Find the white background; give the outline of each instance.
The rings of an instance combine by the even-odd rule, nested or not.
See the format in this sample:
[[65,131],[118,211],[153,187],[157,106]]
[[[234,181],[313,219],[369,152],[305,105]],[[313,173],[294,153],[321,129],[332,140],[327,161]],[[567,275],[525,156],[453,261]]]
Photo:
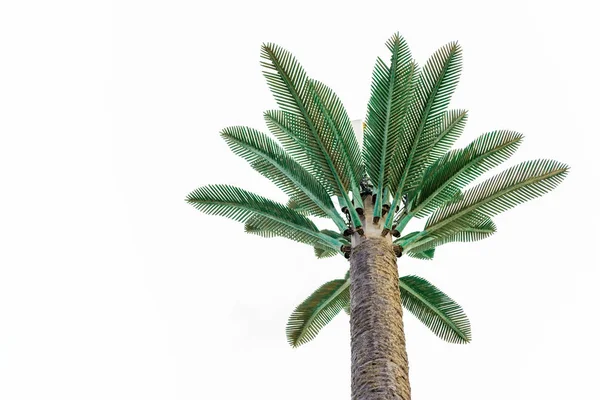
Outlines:
[[292,309],[323,282],[343,276],[348,266],[344,259],[315,260],[310,247],[279,239],[264,239],[244,234],[241,224],[199,213],[183,201],[188,192],[207,183],[230,183],[285,201],[285,196],[230,152],[218,133],[224,126],[240,124],[266,130],[261,112],[276,107],[258,67],[260,43],[272,40],[293,52],[313,77],[327,83],[341,96],[352,119],[364,118],[375,56],[387,57],[384,42],[397,30],[406,38],[421,65],[439,46],[456,39],[464,47],[464,69],[452,106],[471,110],[462,144],[493,128],[522,131],[527,139],[508,165],[531,158],[554,158],[572,165],[571,173],[556,191],[495,218],[499,232],[483,242],[443,246],[432,263],[402,257],[400,274],[419,274],[440,287],[463,306],[472,323],[473,343],[453,346],[438,339],[408,312],[405,320],[413,399],[598,399],[598,338],[598,211],[594,194],[598,185],[598,27],[591,1],[360,1],[112,1],[12,1],[0,5],[0,190],[0,399],[349,399],[349,318],[340,314],[314,341],[296,350],[287,346],[284,328]]

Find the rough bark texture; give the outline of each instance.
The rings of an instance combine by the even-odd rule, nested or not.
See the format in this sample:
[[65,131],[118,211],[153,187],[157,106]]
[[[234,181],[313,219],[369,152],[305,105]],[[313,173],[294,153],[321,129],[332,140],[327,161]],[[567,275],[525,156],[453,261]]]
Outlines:
[[364,223],[365,227],[365,236],[353,235],[350,263],[351,295],[351,350],[352,400],[410,400],[410,388],[408,376],[408,364],[403,327],[402,310],[398,285],[398,269],[390,235],[382,237],[380,226],[372,224],[372,204],[369,197],[365,203]]

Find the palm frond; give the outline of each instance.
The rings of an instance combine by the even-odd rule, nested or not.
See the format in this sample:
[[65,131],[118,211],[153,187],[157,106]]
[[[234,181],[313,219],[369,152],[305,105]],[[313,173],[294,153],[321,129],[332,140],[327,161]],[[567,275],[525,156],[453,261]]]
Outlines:
[[339,279],[328,282],[323,285],[312,294],[296,308],[289,318],[286,329],[286,333],[289,344],[294,347],[297,347],[308,342],[316,337],[319,331],[337,315],[349,301],[350,294],[349,289],[349,281],[343,279]]
[[496,131],[483,134],[463,149],[454,150],[447,153],[431,165],[424,174],[424,179],[419,188],[418,193],[411,204],[410,214],[414,215],[420,218],[428,215],[441,205],[456,196],[460,190],[485,172],[505,161],[515,152],[522,140],[522,135],[518,133],[509,131]]
[[[410,108],[407,128],[404,132],[395,153],[393,163],[396,169],[395,177],[391,183],[395,193],[391,208],[394,209],[404,193],[410,192],[419,185],[423,172],[428,162],[429,153],[439,133],[437,128],[443,119],[443,115],[450,101],[451,96],[458,82],[462,63],[462,53],[460,47],[455,41],[441,48],[430,57],[419,76],[419,80],[416,86],[415,95]],[[386,219],[384,227],[390,229],[393,222],[393,216],[391,212]]]
[[556,187],[564,178],[568,171],[568,165],[552,160],[535,160],[520,163],[489,179],[465,191],[463,199],[446,205],[439,209],[429,218],[425,227],[426,231],[437,236],[443,235],[453,231],[459,231],[466,226],[479,223],[486,218],[496,215],[526,201],[540,196]]
[[346,172],[346,163],[341,162],[339,146],[335,139],[335,135],[325,121],[325,117],[316,111],[322,109],[315,101],[323,103],[316,92],[313,82],[309,79],[304,70],[291,53],[273,44],[263,44],[261,53],[263,72],[271,91],[282,110],[302,118],[307,129],[300,135],[295,135],[293,139],[305,152],[318,169],[317,179],[327,182],[332,195],[341,196],[346,200],[353,223],[358,228],[362,226],[355,208],[351,207],[348,193],[351,188],[350,178]]
[[329,147],[339,150],[333,154],[334,164],[342,166],[344,170],[344,175],[349,177],[349,183],[355,204],[362,209],[362,204],[357,205],[358,202],[362,203],[359,187],[360,182],[365,173],[364,165],[362,161],[361,152],[349,117],[342,103],[336,94],[326,85],[311,78],[311,83],[314,90],[314,102],[318,109],[317,115],[322,117],[322,123],[327,126],[322,129],[328,129],[331,133],[331,138],[334,142]]
[[429,162],[433,162],[446,153],[453,145],[463,132],[468,117],[467,110],[450,110],[445,112],[434,134],[435,138],[431,146],[428,159]]
[[496,227],[492,220],[488,218],[483,218],[480,222],[470,226],[461,227],[462,230],[455,232],[450,231],[445,234],[441,234],[437,235],[433,234],[426,234],[419,238],[419,240],[410,243],[404,247],[405,251],[408,251],[409,255],[412,253],[420,253],[432,249],[434,249],[444,244],[455,242],[472,242],[484,239],[490,236],[496,232]]
[[366,169],[374,186],[377,197],[373,216],[377,218],[382,215],[383,191],[389,184],[392,162],[394,151],[401,136],[402,128],[410,101],[415,67],[411,60],[411,55],[407,43],[396,33],[390,38],[386,44],[391,53],[391,61],[389,67],[378,57],[373,74],[371,92],[365,124],[363,144],[363,153]]
[[401,297],[403,306],[413,314],[436,335],[446,341],[453,343],[468,343],[471,339],[471,330],[469,320],[460,306],[443,292],[426,280],[417,276],[404,276],[399,279]]
[[[279,223],[263,216],[257,215],[253,215],[244,225],[244,232],[265,238],[282,237],[287,238],[302,243],[308,244],[313,246],[315,255],[318,258],[330,257],[340,252],[339,247],[335,248],[334,245],[335,241],[314,232],[308,235],[304,232],[293,228],[288,225]],[[340,246],[343,244],[340,241]]]
[[272,181],[289,196],[293,199],[296,207],[316,216],[331,218],[341,230],[346,229],[346,223],[336,210],[327,192],[318,180],[293,159],[273,140],[263,133],[248,127],[231,127],[223,130],[221,135],[235,154],[247,160],[254,169]]
[[416,87],[416,95],[412,105],[410,119],[417,140],[412,143],[412,153],[409,158],[406,187],[407,191],[413,189],[418,183],[431,149],[438,135],[437,126],[440,122],[449,103],[458,81],[462,67],[462,49],[456,42],[452,42],[438,50],[426,63],[420,75],[419,83]]
[[283,205],[240,188],[228,185],[208,185],[195,190],[187,196],[186,201],[197,209],[210,215],[220,215],[241,222],[251,222],[250,231],[265,237],[276,235],[285,237],[303,243],[314,245],[318,244],[323,245],[325,244],[333,249],[339,249],[342,242],[320,232],[310,219]]
[[308,83],[308,76],[304,69],[290,52],[272,43],[266,43],[261,46],[261,65],[264,69],[263,74],[273,95],[281,110],[294,114],[303,119],[306,118],[307,111],[305,102],[310,96],[310,91]]
[[[291,113],[279,110],[267,110],[263,115],[267,126],[269,130],[276,138],[290,156],[308,171],[315,175],[318,171],[318,166],[314,164],[304,149],[303,144],[307,139],[308,135],[308,128],[301,117]],[[330,187],[330,182],[323,179],[322,184],[327,188],[330,193],[333,191]]]

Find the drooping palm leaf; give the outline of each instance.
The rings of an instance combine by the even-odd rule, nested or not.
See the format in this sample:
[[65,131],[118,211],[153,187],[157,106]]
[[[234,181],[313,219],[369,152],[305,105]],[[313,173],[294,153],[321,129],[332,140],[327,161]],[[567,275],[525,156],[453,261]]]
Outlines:
[[428,215],[441,205],[456,196],[460,190],[485,172],[505,161],[515,152],[522,140],[522,135],[518,133],[509,131],[494,131],[482,135],[464,148],[448,152],[431,165],[427,170],[423,181],[414,200],[411,204],[409,215],[414,215],[420,218]]
[[344,279],[338,279],[326,283],[319,288],[297,307],[291,315],[286,328],[286,333],[289,344],[294,347],[297,347],[308,342],[316,337],[319,331],[337,315],[349,301],[350,294],[349,290],[350,282]]
[[263,133],[248,127],[231,127],[223,130],[221,135],[235,154],[247,160],[252,167],[272,181],[289,196],[293,199],[296,207],[316,216],[331,218],[342,231],[346,228],[346,223],[336,210],[327,192],[315,177],[309,173],[286,153],[276,142]]
[[[433,332],[442,339],[452,343],[468,343],[471,339],[471,331],[468,319],[460,306],[443,292],[426,280],[417,276],[404,276],[399,278],[399,288],[402,305],[413,314]],[[350,297],[343,297],[346,302],[343,306],[347,314],[350,314]],[[349,274],[347,274],[345,279],[349,284]],[[429,251],[428,254],[433,255],[433,252]]]
[[469,321],[467,317],[460,306],[443,292],[426,280],[417,276],[404,276],[399,279],[401,297],[403,306],[413,314],[434,333],[442,339],[452,343],[468,343],[471,339],[471,330]]
[[[408,124],[397,147],[393,161],[395,172],[391,181],[391,186],[394,191],[391,209],[394,210],[404,194],[411,191],[419,185],[423,172],[428,162],[429,153],[439,134],[439,126],[459,78],[462,62],[462,53],[460,47],[455,41],[443,47],[431,56],[421,72],[409,113]],[[389,213],[383,227],[390,230],[394,219],[393,213]]]
[[263,235],[276,234],[303,243],[314,245],[326,245],[333,249],[339,249],[341,242],[325,234],[321,233],[310,219],[283,205],[240,188],[228,185],[208,185],[195,190],[187,196],[186,201],[199,210],[208,214],[224,216],[240,222],[252,221],[251,232]]
[[446,205],[436,211],[428,220],[425,229],[428,233],[438,236],[445,236],[449,232],[461,231],[464,227],[479,223],[488,217],[496,215],[528,200],[538,197],[556,187],[564,178],[568,171],[568,166],[553,160],[535,160],[520,163],[489,179],[465,191],[463,199]]
[[261,53],[263,72],[271,91],[282,110],[301,118],[306,126],[301,135],[295,135],[294,140],[303,148],[307,155],[318,168],[319,173],[316,177],[327,184],[326,187],[332,191],[330,194],[342,197],[349,206],[349,211],[355,227],[361,227],[361,223],[355,208],[351,207],[348,193],[351,188],[350,176],[346,173],[350,160],[343,160],[340,149],[341,143],[335,142],[335,134],[325,122],[326,118],[317,111],[322,109],[315,102],[318,97],[313,82],[309,79],[304,70],[291,53],[273,44],[263,44]]
[[411,55],[407,43],[396,33],[388,41],[386,45],[391,52],[391,60],[389,68],[382,59],[378,58],[373,73],[371,92],[365,124],[363,144],[363,153],[366,169],[374,186],[377,197],[374,209],[374,217],[379,218],[382,214],[382,206],[385,201],[383,194],[384,189],[389,186],[390,172],[394,151],[401,136],[407,110],[410,103],[415,67],[411,60]]

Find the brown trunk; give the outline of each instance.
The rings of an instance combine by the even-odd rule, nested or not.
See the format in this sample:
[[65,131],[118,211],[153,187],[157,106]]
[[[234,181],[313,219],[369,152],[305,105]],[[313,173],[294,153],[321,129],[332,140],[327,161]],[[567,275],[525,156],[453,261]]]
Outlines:
[[398,284],[398,271],[390,233],[382,238],[380,225],[372,223],[372,201],[367,197],[365,204],[363,227],[365,231],[365,236],[353,235],[350,263],[351,295],[351,377],[352,400],[410,400],[410,388],[408,376],[408,364],[403,327],[403,317]]

